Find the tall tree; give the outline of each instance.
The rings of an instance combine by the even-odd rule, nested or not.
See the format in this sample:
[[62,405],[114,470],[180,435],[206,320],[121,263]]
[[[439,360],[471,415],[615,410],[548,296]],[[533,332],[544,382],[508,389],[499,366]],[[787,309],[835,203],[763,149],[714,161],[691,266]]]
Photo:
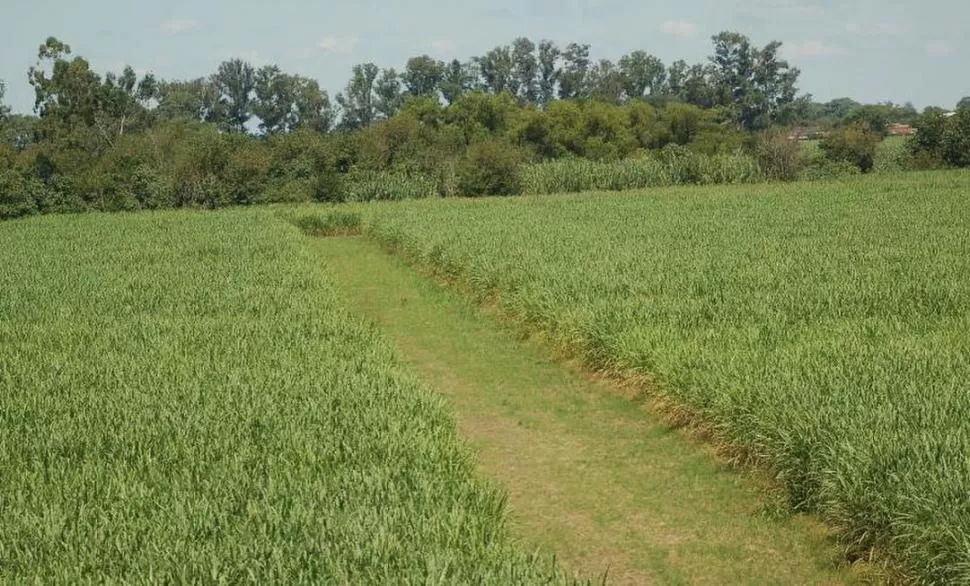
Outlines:
[[777,56],[782,43],[772,42],[760,49],[753,46],[748,38],[738,33],[724,31],[713,37],[714,53],[710,58],[716,103],[731,109],[739,126],[748,130],[762,128],[771,124],[775,117],[794,101],[797,93],[796,83],[801,72]]
[[409,96],[420,97],[436,96],[445,75],[445,65],[427,55],[422,55],[409,59],[401,76],[401,80],[404,85],[404,90]]
[[112,73],[106,74],[102,88],[101,106],[96,124],[101,132],[110,143],[110,135],[122,135],[131,130],[142,130],[151,125],[148,114],[151,102],[158,97],[158,83],[152,74],[147,74],[140,81],[133,68],[127,66],[119,76]]
[[50,132],[55,125],[70,129],[81,125],[90,127],[94,125],[101,95],[101,78],[91,70],[88,62],[80,57],[68,59],[71,54],[71,47],[54,37],[50,37],[39,47],[37,64],[29,69],[28,78],[35,91],[35,112],[46,121],[45,130]]
[[970,109],[970,96],[961,99],[957,104],[955,109],[959,111],[961,110]]
[[474,87],[477,76],[474,63],[462,63],[457,58],[445,66],[443,72],[442,79],[439,86],[442,96],[448,104],[453,104]]
[[590,45],[586,44],[569,43],[562,55],[564,63],[558,74],[559,86],[559,98],[564,99],[572,99],[586,97],[588,89],[587,80],[591,64],[589,56]]
[[327,93],[320,89],[318,82],[301,76],[284,74],[275,64],[259,68],[256,74],[256,98],[253,109],[254,113],[260,120],[260,130],[269,135],[289,132],[305,128],[327,133],[333,123],[334,113]]
[[667,75],[667,71],[662,61],[658,58],[643,51],[638,50],[622,57],[619,62],[619,67],[624,79],[624,88],[628,98],[633,99],[641,98],[649,95],[653,96],[663,93]]
[[327,91],[321,89],[317,81],[309,78],[294,76],[295,93],[294,108],[297,119],[289,130],[307,129],[323,133],[330,132],[336,120],[336,113]]
[[536,44],[527,38],[523,37],[515,40],[512,46],[513,77],[517,88],[517,97],[530,104],[537,104],[539,100],[539,64],[536,54]]
[[233,59],[221,63],[217,71],[212,77],[212,82],[220,94],[219,105],[220,105],[219,120],[226,129],[233,132],[244,132],[246,123],[254,116],[252,111],[256,81],[256,72],[252,65],[239,59]]
[[620,69],[612,61],[603,59],[590,69],[588,76],[589,95],[605,102],[617,104],[624,102],[625,88],[625,79]]
[[516,95],[518,88],[518,81],[514,75],[514,64],[510,48],[506,46],[501,46],[495,48],[482,57],[476,58],[482,83],[482,89],[496,95],[506,91]]
[[400,76],[392,67],[391,69],[382,70],[380,77],[376,80],[374,88],[375,100],[374,104],[376,112],[384,119],[388,119],[394,116],[401,108],[404,102],[404,97],[402,94]]
[[0,122],[2,122],[9,116],[10,110],[9,106],[6,106],[3,102],[6,87],[4,81],[0,79]]
[[219,92],[210,79],[201,78],[184,81],[163,81],[158,84],[157,98],[158,103],[154,111],[155,116],[159,121],[182,120],[201,122],[216,122],[219,109]]
[[545,107],[552,102],[556,94],[556,90],[559,78],[559,63],[561,52],[553,42],[548,40],[544,40],[540,42],[538,49],[538,99],[540,104]]
[[748,100],[748,109],[743,113],[742,124],[748,129],[765,128],[776,122],[790,122],[796,104],[797,90],[796,84],[800,75],[800,70],[789,66],[787,61],[779,57],[781,43],[774,40],[755,52],[756,61],[753,80],[754,92],[753,99]]
[[376,64],[369,63],[354,66],[352,77],[347,86],[344,93],[338,94],[336,99],[342,110],[341,128],[347,130],[354,130],[368,126],[375,121],[376,117],[374,94],[375,83],[380,71]]

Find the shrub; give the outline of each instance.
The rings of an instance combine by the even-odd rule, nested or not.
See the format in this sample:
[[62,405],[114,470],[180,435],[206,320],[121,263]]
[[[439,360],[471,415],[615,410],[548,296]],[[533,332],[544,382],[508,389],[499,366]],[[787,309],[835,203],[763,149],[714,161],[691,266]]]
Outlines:
[[890,137],[883,140],[877,149],[874,164],[873,172],[881,173],[890,172],[898,172],[912,169],[914,165],[913,157],[907,145],[907,140],[902,137]]
[[319,173],[312,181],[311,188],[312,198],[317,201],[334,203],[346,201],[347,197],[344,178],[343,174],[330,170]]
[[467,196],[500,195],[515,195],[522,192],[520,172],[523,156],[515,147],[499,140],[490,140],[472,145],[459,164],[456,171],[459,194]]
[[759,134],[755,148],[755,154],[760,168],[767,180],[790,181],[797,179],[803,171],[807,163],[805,150],[798,141],[790,140],[786,131],[780,130],[770,130]]
[[868,173],[873,169],[877,148],[881,139],[879,134],[871,130],[866,123],[856,123],[830,133],[820,142],[820,147],[828,160],[835,162],[848,162],[854,164],[864,173]]
[[27,186],[28,181],[16,173],[5,171],[0,171],[0,219],[10,219],[34,214],[38,212],[36,202]]
[[948,164],[955,167],[970,167],[970,108],[964,108],[948,119],[942,137],[942,158]]

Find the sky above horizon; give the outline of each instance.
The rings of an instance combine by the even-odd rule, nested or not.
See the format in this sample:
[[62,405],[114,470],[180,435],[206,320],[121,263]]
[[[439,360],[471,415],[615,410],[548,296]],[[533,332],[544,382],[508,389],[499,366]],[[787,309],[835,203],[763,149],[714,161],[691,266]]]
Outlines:
[[354,64],[372,61],[383,67],[401,68],[409,57],[426,53],[440,59],[467,59],[520,36],[554,40],[562,46],[572,41],[591,44],[591,57],[615,59],[640,48],[670,63],[678,59],[701,63],[711,52],[710,37],[723,29],[746,33],[758,46],[775,39],[784,42],[783,55],[803,72],[798,87],[821,101],[846,96],[867,103],[887,101],[952,108],[961,97],[970,95],[970,41],[963,32],[970,20],[970,2],[927,0],[918,3],[893,0],[684,0],[674,3],[651,0],[496,0],[468,3],[433,0],[277,0],[270,5],[252,0],[173,0],[151,3],[122,0],[7,0],[0,26],[0,78],[8,85],[5,100],[18,113],[30,113],[34,99],[25,73],[36,61],[37,47],[51,34],[72,46],[75,54],[87,58],[97,72],[119,71],[128,63],[140,72],[151,71],[163,79],[186,79],[210,75],[225,58],[240,57],[258,65],[276,63],[285,71],[315,78],[333,96],[345,86]]

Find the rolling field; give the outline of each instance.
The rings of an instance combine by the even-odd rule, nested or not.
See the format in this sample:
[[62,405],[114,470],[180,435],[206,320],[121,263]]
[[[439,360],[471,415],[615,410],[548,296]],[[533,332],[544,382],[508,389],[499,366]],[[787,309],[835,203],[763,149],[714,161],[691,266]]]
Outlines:
[[48,217],[0,224],[0,482],[0,583],[497,583],[555,583],[561,578],[551,564],[516,552],[504,527],[504,495],[473,475],[474,466],[441,402],[398,367],[382,337],[342,309],[326,274],[298,230],[266,211]]
[[648,378],[651,392],[700,418],[724,440],[774,471],[796,510],[814,511],[840,530],[850,557],[873,550],[900,564],[924,583],[970,583],[970,239],[970,174],[955,172],[862,178],[833,183],[671,189],[637,194],[563,196],[509,199],[425,201],[361,208],[366,233],[420,265],[454,281],[481,300],[492,299],[514,320],[545,335],[593,367]]

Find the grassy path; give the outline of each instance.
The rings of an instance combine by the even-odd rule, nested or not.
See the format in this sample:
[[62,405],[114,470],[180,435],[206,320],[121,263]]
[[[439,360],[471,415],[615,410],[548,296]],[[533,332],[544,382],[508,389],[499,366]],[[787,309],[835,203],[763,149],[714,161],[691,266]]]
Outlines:
[[478,451],[482,472],[498,480],[508,493],[515,529],[525,542],[556,554],[566,568],[582,576],[596,579],[606,573],[610,584],[837,584],[850,582],[853,576],[836,566],[837,555],[812,522],[798,518],[776,519],[764,513],[764,498],[744,476],[724,468],[695,444],[654,420],[645,410],[604,383],[589,380],[548,359],[539,348],[516,339],[471,304],[425,278],[363,238],[325,238],[315,244],[352,307],[381,326],[403,362],[452,404],[463,434]]

